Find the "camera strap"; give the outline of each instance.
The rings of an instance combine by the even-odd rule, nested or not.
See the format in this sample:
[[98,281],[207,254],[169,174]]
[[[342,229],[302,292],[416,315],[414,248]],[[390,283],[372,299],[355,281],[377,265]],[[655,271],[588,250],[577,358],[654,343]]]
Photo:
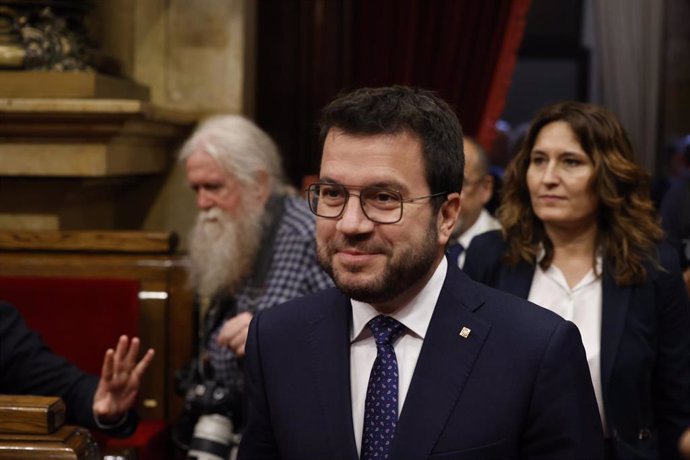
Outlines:
[[254,312],[265,289],[266,281],[273,257],[275,240],[285,211],[285,205],[286,197],[283,195],[272,195],[269,199],[266,206],[266,212],[269,217],[269,223],[263,235],[254,268],[246,289],[249,307],[247,311]]

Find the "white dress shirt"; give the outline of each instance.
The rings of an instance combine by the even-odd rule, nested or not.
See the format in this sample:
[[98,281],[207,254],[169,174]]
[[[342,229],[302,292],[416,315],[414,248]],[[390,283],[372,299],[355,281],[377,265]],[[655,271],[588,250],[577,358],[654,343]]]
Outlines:
[[[406,327],[394,346],[399,374],[398,415],[401,412],[429,324],[447,272],[447,262],[444,256],[427,284],[409,303],[391,315]],[[352,409],[353,424],[357,450],[361,452],[361,446],[366,395],[369,378],[377,353],[376,343],[371,332],[366,326],[369,320],[380,314],[373,306],[351,299],[353,317],[351,333],[350,366]]]
[[466,253],[466,251],[474,237],[478,235],[492,230],[496,230],[501,228],[499,221],[489,213],[486,209],[482,209],[481,213],[473,225],[468,228],[463,234],[458,237],[456,241],[466,250],[459,255],[457,263],[459,267],[462,268],[464,264]]
[[[603,426],[606,427],[602,395],[600,359],[602,312],[602,281],[600,276],[596,276],[594,270],[590,270],[576,286],[570,288],[563,273],[559,268],[552,264],[546,271],[537,265],[532,282],[528,300],[552,311],[575,324],[578,328],[581,335],[586,354],[595,394]],[[597,257],[597,273],[601,273],[602,258]]]

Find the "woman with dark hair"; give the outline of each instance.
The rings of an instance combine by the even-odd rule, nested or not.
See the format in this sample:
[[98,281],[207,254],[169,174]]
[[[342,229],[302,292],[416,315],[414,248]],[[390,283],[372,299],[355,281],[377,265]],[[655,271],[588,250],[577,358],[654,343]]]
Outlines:
[[623,128],[613,114],[599,106],[575,102],[563,102],[543,108],[531,124],[521,148],[506,171],[501,205],[497,213],[503,229],[475,237],[468,250],[464,271],[478,281],[515,294],[556,312],[577,325],[583,340],[607,441],[607,459],[679,459],[678,442],[682,431],[690,425],[690,302],[682,280],[677,253],[665,242],[649,193],[649,175],[634,162],[631,145]]

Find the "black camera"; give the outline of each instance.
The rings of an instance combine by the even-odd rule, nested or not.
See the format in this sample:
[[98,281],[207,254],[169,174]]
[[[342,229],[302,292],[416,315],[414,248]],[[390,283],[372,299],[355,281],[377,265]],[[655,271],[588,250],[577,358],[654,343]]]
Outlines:
[[185,410],[173,430],[173,440],[177,447],[188,452],[187,459],[212,460],[226,460],[233,446],[238,444],[240,436],[235,431],[243,425],[243,411],[244,374],[238,366],[230,375],[230,380],[222,383],[214,378],[212,366],[201,359],[196,359],[176,373],[176,389],[178,394],[184,397]]

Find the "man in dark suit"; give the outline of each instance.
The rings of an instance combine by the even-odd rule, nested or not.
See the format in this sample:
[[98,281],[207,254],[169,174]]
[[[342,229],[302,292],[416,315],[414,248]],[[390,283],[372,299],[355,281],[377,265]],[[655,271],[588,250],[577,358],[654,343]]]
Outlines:
[[249,416],[239,453],[239,459],[466,459],[509,458],[588,459],[603,458],[602,430],[581,339],[575,326],[546,310],[473,282],[443,256],[459,212],[463,171],[462,136],[458,120],[448,105],[429,92],[403,87],[357,90],[334,101],[323,110],[321,129],[323,151],[319,181],[308,188],[309,207],[317,216],[317,249],[320,262],[338,286],[256,314],[250,327],[246,356]]
[[115,437],[128,437],[137,429],[138,417],[132,409],[137,395],[140,379],[153,358],[155,352],[150,348],[138,363],[139,339],[122,336],[115,348],[107,351],[104,358],[101,378],[83,372],[60,356],[54,354],[45,344],[36,332],[28,328],[18,311],[10,305],[0,301],[0,394],[11,394],[60,396],[66,404],[68,422],[90,428],[99,428],[109,435]]

